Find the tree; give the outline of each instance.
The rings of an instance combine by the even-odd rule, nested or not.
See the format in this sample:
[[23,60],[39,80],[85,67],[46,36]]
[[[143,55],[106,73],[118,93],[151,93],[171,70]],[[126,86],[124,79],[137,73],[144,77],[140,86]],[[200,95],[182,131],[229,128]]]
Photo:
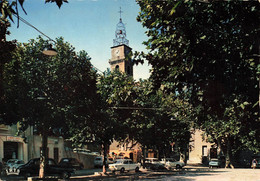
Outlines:
[[152,149],[159,152],[159,157],[164,156],[164,157],[168,156],[169,157],[172,151],[171,145],[176,144],[179,148],[176,152],[181,153],[188,151],[186,149],[190,139],[190,128],[192,121],[192,109],[190,104],[179,97],[176,93],[166,94],[163,85],[159,90],[154,90],[151,80],[143,80],[145,81],[140,81],[136,91],[138,97],[135,102],[135,107],[140,107],[134,113],[136,122],[132,122],[135,129],[133,137],[137,141],[144,147],[142,148]]
[[76,54],[72,46],[61,38],[56,39],[57,43],[56,46],[58,55],[52,58],[44,55],[40,52],[49,43],[40,37],[35,40],[30,40],[29,43],[17,44],[17,48],[13,53],[12,61],[6,64],[4,70],[4,86],[5,104],[8,110],[3,118],[5,124],[9,120],[9,124],[20,121],[23,130],[30,126],[34,126],[42,137],[42,147],[41,162],[40,177],[44,177],[44,170],[47,146],[47,136],[53,134],[53,130],[58,129],[67,130],[69,122],[74,120],[68,119],[70,114],[79,114],[80,111],[84,111],[85,116],[90,114],[88,110],[80,110],[86,104],[91,107],[96,92],[96,74],[91,65],[89,56],[86,52],[82,51]]
[[[8,27],[10,27],[10,19],[13,23],[13,16],[14,14],[17,18],[17,27],[19,27],[19,13],[18,8],[19,4],[25,14],[27,14],[24,8],[23,9],[24,0],[1,0],[0,3],[0,16],[1,14],[0,21],[0,98],[1,102],[5,102],[3,92],[3,88],[2,84],[3,80],[3,70],[4,64],[10,61],[11,61],[11,52],[15,49],[16,45],[16,41],[15,40],[11,41],[6,41],[6,35],[8,35],[11,33],[8,31]],[[0,121],[4,121],[1,117],[6,114],[6,107],[3,103],[0,106]],[[51,2],[56,2],[59,8],[60,8],[64,1],[65,3],[69,2],[66,0],[46,0],[45,3]],[[8,122],[5,123],[8,124]]]
[[[89,142],[94,142],[102,146],[103,162],[103,173],[106,173],[106,164],[108,149],[110,144],[115,140],[121,141],[125,139],[131,131],[128,126],[131,121],[131,110],[127,110],[117,109],[119,107],[127,107],[132,106],[135,92],[133,90],[134,86],[135,86],[133,78],[129,77],[125,74],[118,72],[107,72],[102,75],[99,75],[97,83],[97,95],[95,95],[95,109],[92,109],[92,114],[90,115],[81,114],[80,116],[77,114],[73,117],[70,118],[77,121],[71,122],[70,127],[71,127],[70,134],[74,136],[70,139],[77,144],[85,144]],[[87,103],[85,106],[83,104],[82,109],[91,109]]]
[[[222,146],[225,146],[227,150],[225,154],[227,159],[232,157],[231,150],[237,150],[239,144],[251,150],[259,151],[260,147],[259,142],[260,136],[258,127],[260,123],[257,106],[258,96],[258,92],[255,88],[258,86],[257,75],[259,72],[259,63],[257,58],[251,55],[258,54],[259,20],[260,5],[257,1],[243,2],[238,1],[234,2],[218,2],[206,3],[195,1],[192,2],[188,1],[178,2],[171,0],[161,2],[149,0],[138,1],[141,11],[137,19],[147,28],[148,41],[144,42],[150,52],[139,54],[143,57],[152,65],[153,69],[151,76],[154,86],[158,88],[162,85],[170,92],[179,92],[181,95],[185,87],[190,94],[190,103],[199,111],[197,124],[212,137],[216,136],[216,131],[211,131],[218,125],[225,125],[216,130],[226,135],[225,139],[222,139]],[[216,141],[218,137],[213,138]]]

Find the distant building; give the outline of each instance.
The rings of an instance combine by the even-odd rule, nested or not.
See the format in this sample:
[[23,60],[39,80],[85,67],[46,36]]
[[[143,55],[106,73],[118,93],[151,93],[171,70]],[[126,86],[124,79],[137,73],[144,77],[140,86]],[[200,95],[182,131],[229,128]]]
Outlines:
[[17,127],[16,125],[12,126],[8,126],[1,124],[0,127],[0,162],[5,161],[6,161],[13,158],[20,159],[26,161],[28,161],[28,145],[26,141],[24,140],[24,136],[15,136],[17,132]]
[[200,130],[196,129],[193,133],[189,144],[189,153],[187,163],[194,164],[200,164],[206,162],[210,157],[215,158],[217,158],[217,154],[216,153],[217,149],[213,147],[215,145],[212,143],[207,142],[205,138],[202,137],[202,133],[204,133]]

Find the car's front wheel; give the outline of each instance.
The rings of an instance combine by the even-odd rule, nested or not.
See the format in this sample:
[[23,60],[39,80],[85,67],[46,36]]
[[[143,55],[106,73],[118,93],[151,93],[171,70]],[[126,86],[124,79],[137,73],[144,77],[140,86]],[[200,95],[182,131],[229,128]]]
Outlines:
[[125,169],[123,166],[120,170],[121,173],[124,173]]
[[136,167],[135,170],[135,172],[139,172],[139,167]]
[[182,167],[180,165],[176,165],[176,169],[181,169]]
[[67,179],[70,178],[71,174],[70,173],[65,171],[66,172],[63,172],[61,176],[63,179]]

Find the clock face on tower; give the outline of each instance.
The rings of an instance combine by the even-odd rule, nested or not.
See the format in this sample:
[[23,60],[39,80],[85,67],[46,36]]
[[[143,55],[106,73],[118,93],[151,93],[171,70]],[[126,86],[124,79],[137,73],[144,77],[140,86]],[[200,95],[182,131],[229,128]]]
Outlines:
[[118,49],[116,50],[115,51],[115,55],[118,56],[120,55],[120,50]]

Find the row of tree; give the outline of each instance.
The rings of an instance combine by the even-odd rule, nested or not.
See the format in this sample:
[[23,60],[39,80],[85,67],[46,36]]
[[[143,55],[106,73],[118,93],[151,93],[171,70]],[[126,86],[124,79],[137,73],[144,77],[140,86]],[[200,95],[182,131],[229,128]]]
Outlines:
[[168,0],[162,1],[145,0],[137,2],[141,8],[140,14],[137,19],[142,25],[148,29],[147,36],[150,38],[144,43],[149,51],[146,54],[142,52],[137,54],[137,61],[142,61],[146,58],[152,66],[151,80],[154,86],[158,88],[163,86],[166,92],[176,92],[180,95],[187,96],[189,101],[197,115],[195,121],[196,125],[204,131],[211,141],[217,143],[226,156],[226,167],[230,164],[231,158],[237,150],[248,149],[259,152],[260,145],[259,92],[259,76],[260,72],[259,51],[259,42],[260,3],[257,1],[237,1],[215,2],[207,3],[199,1],[180,1]]
[[47,135],[58,134],[54,130],[62,129],[61,135],[70,140],[77,146],[82,146],[91,141],[101,145],[103,149],[103,153],[107,153],[107,149],[112,141],[115,140],[122,142],[133,140],[144,146],[163,152],[173,142],[179,142],[183,144],[188,144],[190,135],[189,133],[190,113],[184,111],[191,109],[189,104],[185,100],[175,99],[177,96],[173,94],[165,96],[163,90],[156,91],[152,89],[151,82],[148,80],[136,83],[133,78],[119,72],[107,72],[102,75],[98,75],[90,62],[90,58],[86,52],[82,51],[76,53],[71,45],[60,38],[56,39],[56,47],[58,54],[54,57],[49,57],[42,54],[42,49],[49,43],[40,37],[35,40],[31,39],[28,43],[18,43],[15,50],[11,52],[12,57],[8,62],[4,64],[3,74],[4,106],[4,112],[1,117],[4,124],[15,124],[19,121],[22,131],[30,126],[34,126],[43,138],[42,146],[43,150],[42,156],[43,166],[45,163],[47,144]]
[[226,156],[226,166],[228,166],[237,150],[248,149],[259,152],[260,147],[258,95],[259,65],[258,59],[252,55],[258,54],[259,40],[259,13],[260,8],[258,2],[237,2],[209,3],[167,0],[163,1],[144,0],[138,1],[141,11],[137,18],[147,29],[148,41],[143,43],[147,46],[148,53],[136,53],[135,62],[146,60],[152,65],[151,79],[136,83],[132,78],[118,72],[111,73],[107,72],[101,75],[97,75],[90,62],[90,58],[87,53],[83,51],[76,53],[71,45],[60,38],[56,39],[58,55],[52,58],[43,56],[40,51],[48,43],[41,38],[25,44],[18,44],[15,50],[11,49],[1,65],[2,69],[1,79],[2,87],[1,100],[4,104],[1,114],[1,123],[11,124],[21,120],[24,128],[30,125],[37,126],[40,134],[45,135],[52,134],[54,129],[63,128],[63,136],[78,144],[82,144],[93,139],[102,146],[105,153],[111,141],[115,139],[119,141],[134,140],[147,147],[159,150],[162,154],[171,142],[179,142],[180,148],[187,149],[186,145],[189,141],[191,125],[203,130],[210,140],[218,145]]

